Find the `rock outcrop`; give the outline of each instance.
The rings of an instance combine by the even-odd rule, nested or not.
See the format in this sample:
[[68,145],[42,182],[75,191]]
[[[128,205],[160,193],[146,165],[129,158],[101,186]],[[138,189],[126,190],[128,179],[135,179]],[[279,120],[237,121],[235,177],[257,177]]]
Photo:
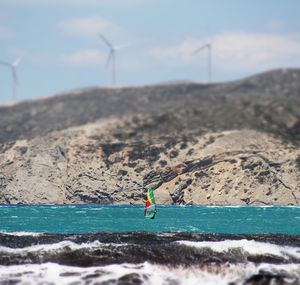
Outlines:
[[14,107],[0,107],[0,203],[143,203],[147,185],[152,184],[156,190],[157,203],[178,204],[284,204],[294,205],[300,203],[300,70],[278,70],[231,83],[204,85],[192,83],[117,89],[90,89],[73,94],[58,96],[36,101],[20,103]]

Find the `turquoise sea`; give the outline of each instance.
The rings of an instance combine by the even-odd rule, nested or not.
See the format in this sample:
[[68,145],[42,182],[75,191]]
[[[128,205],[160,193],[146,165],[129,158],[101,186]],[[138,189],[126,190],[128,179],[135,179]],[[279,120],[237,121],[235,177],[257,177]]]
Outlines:
[[289,206],[285,207],[277,206],[266,207],[246,206],[158,206],[158,211],[155,220],[146,220],[143,215],[144,206],[123,205],[14,205],[0,205],[0,232],[34,232],[57,233],[80,233],[113,232],[145,231],[156,232],[179,232],[228,233],[236,234],[241,233],[249,234],[262,233],[300,234],[300,207]]

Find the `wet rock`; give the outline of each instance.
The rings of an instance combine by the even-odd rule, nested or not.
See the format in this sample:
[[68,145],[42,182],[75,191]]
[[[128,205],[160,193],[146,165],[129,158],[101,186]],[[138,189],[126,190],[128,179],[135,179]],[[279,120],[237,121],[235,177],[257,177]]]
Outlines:
[[118,284],[121,285],[140,285],[144,283],[139,274],[133,273],[125,275],[120,278],[119,277]]

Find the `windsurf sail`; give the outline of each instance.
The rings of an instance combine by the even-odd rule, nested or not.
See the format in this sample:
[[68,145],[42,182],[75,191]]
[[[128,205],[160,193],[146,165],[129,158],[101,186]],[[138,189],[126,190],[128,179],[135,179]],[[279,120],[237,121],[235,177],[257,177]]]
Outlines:
[[145,205],[145,217],[150,219],[154,219],[156,214],[156,206],[153,191],[151,186],[149,186],[147,194],[147,199]]

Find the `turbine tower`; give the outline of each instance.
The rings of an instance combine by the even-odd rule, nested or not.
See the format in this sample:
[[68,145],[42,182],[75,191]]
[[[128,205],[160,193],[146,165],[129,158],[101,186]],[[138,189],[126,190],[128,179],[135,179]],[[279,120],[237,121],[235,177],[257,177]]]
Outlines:
[[126,47],[129,45],[123,45],[115,46],[105,37],[101,34],[99,34],[99,36],[104,43],[108,46],[109,50],[109,52],[106,65],[108,68],[109,64],[111,64],[112,80],[112,85],[116,85],[116,51]]
[[210,83],[212,79],[211,59],[211,45],[212,44],[208,43],[206,44],[205,44],[199,48],[195,50],[192,54],[193,55],[195,55],[202,51],[202,50],[207,49],[207,53],[208,67],[207,65],[208,71],[208,79]]
[[23,55],[18,58],[12,63],[7,62],[3,61],[0,61],[0,65],[10,68],[12,72],[12,98],[14,104],[16,101],[16,89],[19,82],[17,74],[17,69],[16,69],[21,60],[23,56]]

